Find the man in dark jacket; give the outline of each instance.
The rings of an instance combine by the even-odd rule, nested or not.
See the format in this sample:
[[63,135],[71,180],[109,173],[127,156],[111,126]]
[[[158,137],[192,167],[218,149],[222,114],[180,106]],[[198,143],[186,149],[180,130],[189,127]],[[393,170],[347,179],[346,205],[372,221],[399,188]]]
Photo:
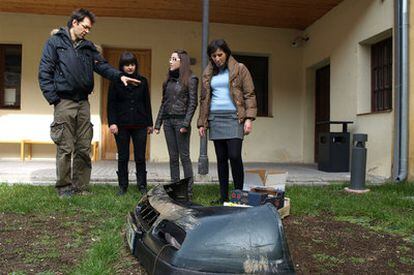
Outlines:
[[[70,196],[74,193],[85,194],[87,191],[91,173],[91,161],[90,156],[93,127],[90,120],[90,105],[88,101],[88,95],[92,92],[94,85],[93,71],[112,81],[120,80],[126,85],[130,84],[139,85],[139,80],[127,77],[107,63],[98,51],[93,43],[84,39],[90,31],[95,20],[94,14],[85,9],[79,9],[74,11],[67,24],[67,28],[62,28],[48,39],[44,47],[39,68],[39,84],[44,96],[49,103],[54,106],[54,120],[51,126],[51,137],[57,146],[56,164],[57,168],[57,178],[56,187],[60,197]],[[73,175],[71,164],[73,154]]]

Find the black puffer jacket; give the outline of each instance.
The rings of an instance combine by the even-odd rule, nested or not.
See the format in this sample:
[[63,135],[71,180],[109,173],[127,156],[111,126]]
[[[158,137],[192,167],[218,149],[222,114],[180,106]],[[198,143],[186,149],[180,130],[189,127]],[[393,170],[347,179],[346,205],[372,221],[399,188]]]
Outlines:
[[94,80],[93,73],[94,71],[106,78],[115,81],[120,78],[121,72],[108,64],[98,51],[93,43],[87,40],[82,40],[75,48],[70,38],[69,32],[67,28],[61,28],[58,32],[50,37],[44,46],[39,68],[39,81],[40,87],[47,101],[51,104],[59,102],[61,98],[74,100],[75,101],[85,100],[92,91],[94,86]]
[[189,82],[187,87],[181,84],[177,78],[170,77],[167,81],[163,86],[163,93],[162,102],[160,107],[154,129],[160,129],[163,120],[170,118],[183,118],[183,127],[187,128],[190,126],[193,115],[197,106],[197,97],[198,79],[195,75],[191,75]]
[[108,125],[116,124],[118,127],[127,126],[152,127],[153,123],[152,116],[150,98],[147,79],[144,77],[139,75],[134,77],[142,82],[137,86],[131,85],[125,86],[120,80],[112,82],[109,88],[108,97]]

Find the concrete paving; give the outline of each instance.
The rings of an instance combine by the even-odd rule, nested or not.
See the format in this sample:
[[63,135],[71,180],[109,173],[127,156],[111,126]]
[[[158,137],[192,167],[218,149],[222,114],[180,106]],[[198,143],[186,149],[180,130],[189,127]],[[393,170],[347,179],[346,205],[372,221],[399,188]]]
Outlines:
[[[55,160],[33,160],[29,161],[7,160],[0,160],[0,183],[5,183],[12,184],[21,183],[37,185],[53,185],[56,179]],[[350,178],[350,173],[330,173],[317,170],[317,166],[313,164],[270,163],[244,163],[245,169],[265,169],[281,171],[285,171],[288,173],[286,182],[287,186],[296,184],[303,185],[324,185],[335,182],[349,182]],[[91,183],[98,184],[117,184],[117,179],[116,175],[117,165],[117,161],[98,161],[93,163],[91,179]],[[151,162],[147,164],[148,178],[148,183],[169,182],[169,167],[168,163],[157,163]],[[216,163],[210,163],[209,168],[209,175],[205,176],[196,175],[196,183],[218,183]],[[135,172],[134,163],[130,161],[130,178],[131,184],[135,179]],[[376,183],[383,183],[385,179],[369,177],[367,180]],[[194,170],[197,174],[197,164],[193,163]]]

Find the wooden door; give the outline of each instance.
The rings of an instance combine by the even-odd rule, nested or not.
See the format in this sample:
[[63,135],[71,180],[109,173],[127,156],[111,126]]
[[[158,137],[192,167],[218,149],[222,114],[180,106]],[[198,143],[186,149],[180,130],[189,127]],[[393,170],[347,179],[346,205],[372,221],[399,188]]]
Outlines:
[[[108,90],[110,81],[106,79],[103,79],[102,90],[101,110],[102,130],[102,156],[101,156],[103,160],[112,160],[116,159],[117,150],[115,140],[113,136],[109,130],[107,118],[107,110]],[[106,48],[103,49],[103,54],[106,60],[112,65],[116,68],[118,68],[119,59],[122,52],[127,51],[134,53],[138,59],[139,67],[138,69],[140,74],[147,78],[149,87],[151,87],[150,83],[151,75],[151,50],[147,49],[140,50],[140,49],[107,48]],[[149,134],[147,140],[146,155],[146,159],[149,159],[150,138]],[[133,147],[131,143],[130,150],[130,158],[133,159]]]
[[315,138],[314,136],[315,144],[315,152],[314,156],[315,162],[318,162],[319,140],[319,133],[329,132],[330,130],[329,124],[318,124],[319,122],[328,121],[330,120],[330,67],[329,65],[316,70],[315,81]]

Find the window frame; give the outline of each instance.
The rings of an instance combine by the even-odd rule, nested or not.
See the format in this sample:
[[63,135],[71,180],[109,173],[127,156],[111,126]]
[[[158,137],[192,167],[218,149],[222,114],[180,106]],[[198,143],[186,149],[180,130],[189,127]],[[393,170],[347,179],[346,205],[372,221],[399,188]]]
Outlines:
[[[0,110],[8,109],[17,110],[21,110],[21,92],[22,70],[22,44],[0,44]],[[16,90],[16,101],[15,105],[5,105],[5,93],[6,85],[5,80],[6,66],[6,52],[7,48],[11,48],[19,51],[20,56],[19,73],[19,79],[15,86]]]
[[371,45],[371,64],[370,68],[371,72],[371,113],[377,113],[391,111],[393,108],[392,104],[393,104],[392,92],[393,88],[393,41],[391,36],[382,40]]

